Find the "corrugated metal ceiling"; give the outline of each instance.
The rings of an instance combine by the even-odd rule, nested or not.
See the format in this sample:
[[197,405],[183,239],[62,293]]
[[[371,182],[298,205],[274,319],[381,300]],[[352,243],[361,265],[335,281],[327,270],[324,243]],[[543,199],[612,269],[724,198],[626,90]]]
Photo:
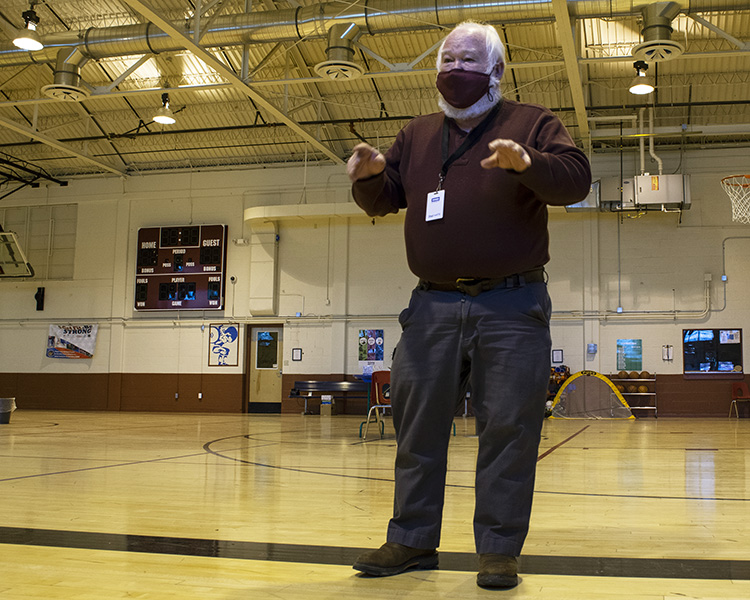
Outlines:
[[[89,96],[78,102],[48,99],[41,89],[53,82],[55,64],[35,63],[33,53],[24,64],[6,64],[15,27],[22,26],[21,13],[29,8],[29,0],[4,0],[0,9],[0,178],[5,178],[3,190],[48,177],[57,179],[103,173],[137,174],[151,171],[346,159],[352,146],[363,138],[385,149],[409,117],[436,111],[434,81],[435,50],[416,60],[442,39],[446,31],[436,28],[361,36],[353,59],[365,73],[360,79],[325,81],[315,74],[315,65],[326,59],[327,41],[322,37],[210,48],[208,52],[241,78],[245,61],[251,92],[217,72],[189,50],[101,58],[84,62],[80,74]],[[550,20],[495,24],[508,49],[509,65],[502,85],[506,97],[545,105],[556,111],[582,146],[594,152],[607,151],[613,144],[601,130],[613,130],[612,120],[593,121],[590,138],[577,120],[584,113],[589,119],[623,117],[626,128],[642,106],[654,105],[657,145],[719,144],[750,147],[750,8],[730,11],[707,10],[697,15],[681,14],[672,21],[672,39],[686,47],[683,57],[651,64],[649,74],[656,77],[657,91],[646,97],[635,97],[626,90],[634,74],[632,48],[641,41],[642,16],[635,7],[625,16],[584,18],[572,21],[585,107],[576,106],[560,38],[560,23]],[[41,21],[38,31],[45,40],[54,41],[59,34],[149,22],[137,9],[139,3],[127,0],[33,0]],[[211,27],[212,17],[263,11],[287,11],[296,6],[313,6],[313,1],[231,0],[204,2],[203,24]],[[183,0],[141,0],[156,14],[177,25],[192,17],[200,3]],[[159,125],[152,120],[166,90],[178,121],[173,125]],[[582,4],[569,2],[570,14],[579,14]],[[344,11],[357,2],[332,2]],[[264,107],[252,93],[260,94],[273,108]],[[128,72],[144,56],[142,65]]]

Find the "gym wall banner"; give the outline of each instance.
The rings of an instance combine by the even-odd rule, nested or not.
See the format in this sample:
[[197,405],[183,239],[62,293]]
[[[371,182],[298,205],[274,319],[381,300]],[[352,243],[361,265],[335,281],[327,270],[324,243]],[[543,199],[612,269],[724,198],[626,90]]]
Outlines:
[[234,323],[210,324],[208,363],[209,366],[238,366],[239,342],[239,325]]
[[617,339],[617,369],[631,371],[631,370],[640,371],[642,368],[642,339]]
[[50,358],[71,359],[91,359],[94,354],[98,329],[98,325],[93,324],[89,325],[50,325],[46,353],[46,357]]
[[358,360],[361,362],[375,362],[384,360],[384,330],[380,329],[359,330],[359,345]]

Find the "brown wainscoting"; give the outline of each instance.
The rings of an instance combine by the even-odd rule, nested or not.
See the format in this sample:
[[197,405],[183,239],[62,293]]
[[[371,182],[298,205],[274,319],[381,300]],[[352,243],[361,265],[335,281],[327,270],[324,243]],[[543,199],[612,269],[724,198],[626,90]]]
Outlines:
[[109,392],[109,374],[35,373],[0,373],[0,397],[15,397],[18,409],[41,409],[108,410]]
[[243,374],[133,374],[122,374],[120,410],[137,411],[210,412],[243,412]]
[[[243,412],[243,374],[142,374],[130,373],[118,374],[4,373],[0,373],[0,397],[15,397],[19,409],[104,410],[182,412]],[[727,417],[731,400],[731,380],[711,379],[685,379],[681,374],[655,375],[659,417]],[[284,374],[282,378],[281,413],[301,413],[304,406],[304,399],[288,397],[296,380],[356,380],[353,376],[341,374]],[[365,415],[368,402],[363,398],[337,399],[336,406],[339,413]],[[313,412],[319,412],[319,399],[312,399],[307,407]],[[748,407],[744,404],[740,406],[741,416],[750,417]],[[750,383],[750,377],[745,376],[745,381]]]
[[[656,375],[656,388],[659,416],[688,417],[728,417],[731,401],[731,384],[737,379],[685,379],[680,373],[670,375]],[[744,381],[750,381],[747,375]]]
[[[290,398],[289,395],[295,381],[358,381],[354,376],[342,374],[282,374],[282,400],[281,413],[302,413],[305,405],[304,398],[300,397]],[[335,404],[336,414],[344,414],[367,415],[367,398],[335,398]],[[311,398],[308,403],[308,410],[315,414],[319,414],[320,408],[320,398]]]
[[175,412],[243,412],[243,374],[138,374],[134,373],[92,374],[28,373],[0,373],[0,397],[15,397],[19,409],[144,411]]

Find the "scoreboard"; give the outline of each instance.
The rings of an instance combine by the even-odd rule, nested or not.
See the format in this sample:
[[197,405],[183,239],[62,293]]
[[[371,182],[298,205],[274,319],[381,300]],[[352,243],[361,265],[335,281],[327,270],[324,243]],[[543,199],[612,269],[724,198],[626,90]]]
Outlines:
[[135,293],[135,310],[220,310],[224,308],[225,275],[227,244],[227,227],[223,225],[191,225],[191,226],[139,228],[138,235]]

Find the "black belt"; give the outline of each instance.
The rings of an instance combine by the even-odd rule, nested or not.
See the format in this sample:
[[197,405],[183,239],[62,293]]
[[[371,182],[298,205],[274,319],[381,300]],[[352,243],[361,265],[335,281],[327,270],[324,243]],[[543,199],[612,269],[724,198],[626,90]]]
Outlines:
[[459,291],[467,294],[473,297],[485,291],[500,288],[514,288],[523,286],[527,283],[546,282],[546,273],[543,267],[535,269],[501,278],[460,278],[451,283],[436,283],[420,279],[417,288],[423,290],[448,291]]

